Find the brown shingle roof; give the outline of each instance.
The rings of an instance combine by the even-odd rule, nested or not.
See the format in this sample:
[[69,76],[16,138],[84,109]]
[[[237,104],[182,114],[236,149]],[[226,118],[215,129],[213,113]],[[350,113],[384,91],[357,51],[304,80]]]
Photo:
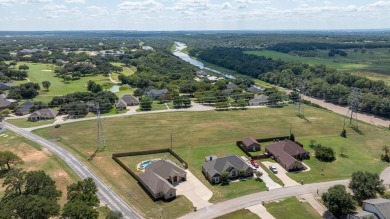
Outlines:
[[260,144],[255,140],[255,139],[251,137],[246,137],[248,138],[245,138],[242,142],[244,146],[249,146],[253,144],[254,143]]
[[178,173],[180,175],[186,175],[186,172],[182,169],[176,165],[176,164],[169,160],[160,160],[150,164],[145,168],[145,172],[152,171],[154,172],[165,179],[169,179],[171,175],[172,176],[177,175],[173,173],[175,172]]
[[270,153],[276,158],[283,164],[287,166],[285,167],[289,167],[298,161],[292,156],[295,156],[299,154],[307,153],[308,152],[294,142],[289,140],[285,140],[287,141],[280,141],[266,147],[266,150]]
[[175,189],[169,182],[157,174],[152,171],[147,171],[139,175],[139,177],[141,181],[146,187],[150,189],[150,190],[153,194],[155,196],[159,193],[161,193],[165,195],[170,189]]

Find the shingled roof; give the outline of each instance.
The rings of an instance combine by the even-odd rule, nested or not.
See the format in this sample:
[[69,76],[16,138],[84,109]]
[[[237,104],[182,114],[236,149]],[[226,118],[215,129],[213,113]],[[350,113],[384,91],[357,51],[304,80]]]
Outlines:
[[251,167],[246,163],[239,157],[236,155],[229,155],[227,156],[218,158],[204,163],[203,165],[203,169],[205,169],[209,175],[213,176],[217,174],[219,175],[223,172],[230,170],[233,167],[239,170],[246,170]]
[[145,172],[152,171],[154,172],[165,179],[168,179],[173,176],[179,174],[181,175],[186,174],[186,171],[185,171],[176,165],[176,164],[169,160],[160,160],[150,164],[145,168]]
[[367,211],[369,209],[365,209],[365,203],[373,205],[382,215],[385,218],[390,218],[390,201],[389,199],[377,198],[379,199],[374,199],[364,200],[363,203],[363,209]]
[[258,143],[255,139],[251,137],[249,137],[245,138],[242,142],[244,145],[245,146],[249,146],[253,144],[253,143],[257,143],[258,145]]
[[290,140],[286,140],[284,141],[280,141],[266,147],[266,151],[270,153],[276,158],[283,164],[288,167],[296,163],[297,159],[293,157],[301,154],[305,154],[309,153],[300,146],[294,142]]
[[166,194],[171,189],[175,189],[169,182],[159,175],[152,171],[147,171],[139,175],[140,180],[144,182],[143,183],[146,187],[150,189],[150,190],[154,195],[160,193]]

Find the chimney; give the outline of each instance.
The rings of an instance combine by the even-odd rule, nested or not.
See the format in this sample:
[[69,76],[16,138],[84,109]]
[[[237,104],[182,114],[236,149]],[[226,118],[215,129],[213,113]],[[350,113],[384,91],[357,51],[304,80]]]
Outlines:
[[209,159],[211,162],[213,158],[212,157],[211,155]]

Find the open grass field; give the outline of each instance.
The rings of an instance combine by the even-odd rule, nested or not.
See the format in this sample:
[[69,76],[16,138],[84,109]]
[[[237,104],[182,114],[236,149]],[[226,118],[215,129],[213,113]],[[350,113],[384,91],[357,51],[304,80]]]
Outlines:
[[322,217],[315,210],[311,207],[309,203],[305,202],[301,203],[296,197],[293,197],[277,202],[268,203],[264,206],[266,207],[268,212],[272,214],[276,219],[321,219]]
[[[49,102],[54,96],[58,96],[65,95],[70,93],[77,92],[87,91],[86,85],[89,80],[92,80],[99,84],[110,83],[109,78],[102,75],[99,75],[87,77],[83,77],[78,80],[74,80],[66,82],[61,78],[57,77],[54,72],[54,65],[40,63],[36,63],[18,62],[19,65],[25,64],[29,66],[28,75],[28,79],[32,82],[40,84],[41,88],[40,94],[33,100],[38,101]],[[41,82],[43,81],[50,81],[51,85],[48,92],[43,88]],[[21,81],[16,81],[12,84],[17,85],[29,82],[26,80]],[[18,68],[18,66],[15,67]]]
[[237,211],[236,211],[226,215],[215,218],[217,219],[257,219],[261,218],[257,215],[246,209],[242,209]]
[[51,124],[55,121],[53,120],[44,120],[35,122],[31,122],[26,119],[28,118],[22,118],[18,119],[11,119],[6,121],[8,122],[19,127],[26,128],[35,127],[44,125]]
[[[305,183],[338,179],[344,179],[350,177],[351,173],[358,170],[380,172],[388,165],[379,160],[382,146],[390,142],[390,131],[365,124],[359,125],[364,135],[359,135],[351,129],[347,128],[348,138],[344,139],[338,136],[343,126],[343,117],[325,110],[309,107],[305,109],[306,119],[301,119],[295,115],[293,105],[282,108],[266,108],[219,112],[214,111],[202,112],[182,112],[141,115],[107,119],[103,120],[104,129],[107,145],[107,150],[97,155],[92,163],[86,160],[96,147],[96,121],[89,121],[66,124],[57,129],[51,128],[37,130],[36,133],[47,138],[61,137],[62,141],[58,143],[69,149],[88,165],[128,202],[148,217],[158,217],[161,212],[134,180],[111,159],[112,153],[166,148],[170,148],[171,132],[173,136],[173,150],[189,163],[189,169],[207,186],[214,192],[212,203],[259,191],[265,190],[264,183],[253,180],[242,182],[231,182],[229,186],[213,186],[208,183],[200,171],[205,156],[212,154],[219,156],[231,154],[244,155],[235,145],[235,141],[244,139],[247,135],[260,138],[289,135],[290,127],[298,140],[305,144],[305,149],[310,150],[308,143],[312,138],[327,146],[335,147],[337,153],[339,147],[346,146],[348,158],[338,158],[334,163],[323,163],[314,158],[305,162],[312,168],[311,172],[290,175],[297,180],[303,179]],[[172,210],[177,208],[175,217],[190,211],[188,200],[182,198],[169,203],[157,204],[162,209],[170,208]],[[321,176],[321,168],[324,168],[324,176]],[[181,205],[179,210],[179,201]]]
[[301,62],[306,63],[310,65],[322,64],[340,71],[345,71],[355,73],[355,74],[367,77],[373,80],[381,80],[385,81],[390,86],[390,53],[388,49],[367,49],[365,54],[360,51],[356,52],[352,49],[350,50],[344,50],[349,54],[345,57],[338,56],[332,57],[328,57],[327,54],[328,51],[318,51],[318,57],[301,57],[294,54],[289,54],[273,51],[266,50],[260,51],[247,51],[244,53],[260,56],[264,56],[268,58],[276,59],[280,59],[285,61],[294,62]]
[[123,71],[121,72],[115,73],[114,71],[112,74],[112,79],[118,81],[118,78],[119,74],[124,74],[122,75],[128,76],[133,75],[137,70],[137,68],[135,66],[125,67],[126,66],[122,63],[110,63],[116,66],[118,66],[123,67]]

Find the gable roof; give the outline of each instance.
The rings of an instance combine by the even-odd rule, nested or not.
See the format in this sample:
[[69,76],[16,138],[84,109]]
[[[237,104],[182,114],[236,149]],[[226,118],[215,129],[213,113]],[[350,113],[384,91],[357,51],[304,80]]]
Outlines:
[[231,82],[229,82],[226,86],[227,89],[232,89],[232,90],[238,87],[237,85]]
[[12,84],[8,83],[6,83],[0,82],[0,90],[8,90],[12,88],[14,86]]
[[252,99],[248,102],[266,103],[268,102],[268,96],[262,94],[257,96],[256,96]]
[[260,144],[253,138],[251,137],[246,137],[242,142],[244,146],[249,146],[253,144],[254,143]]
[[12,103],[12,102],[4,98],[5,99],[1,98],[0,99],[0,108],[5,108],[11,105]]
[[206,162],[203,164],[203,168],[207,171],[209,175],[213,176],[217,174],[221,174],[221,173],[231,169],[233,167],[239,170],[246,170],[251,167],[239,157],[236,155],[228,155],[228,156],[217,158],[210,161]]
[[298,162],[293,156],[304,153],[309,153],[300,146],[294,142],[290,140],[285,140],[287,141],[280,141],[266,147],[266,150],[270,152],[273,156],[277,158],[284,164],[288,167],[289,167],[295,163]]
[[150,171],[155,173],[165,179],[169,179],[169,178],[174,176],[178,174],[181,175],[187,174],[186,173],[186,171],[185,171],[179,167],[174,163],[171,161],[167,159],[165,160],[160,160],[152,163],[145,167],[145,172],[149,172]]
[[119,99],[118,103],[116,105],[117,109],[119,107],[126,108],[127,107],[127,103],[122,99]]
[[137,98],[129,94],[124,95],[121,99],[122,100],[127,104],[133,103],[137,103],[139,102]]
[[149,188],[151,192],[155,195],[161,192],[161,193],[165,194],[171,190],[172,189],[176,190],[169,182],[154,172],[152,171],[147,171],[139,175],[140,180],[142,181],[145,186]]
[[166,94],[168,91],[168,89],[158,89],[160,90],[156,89],[152,89],[146,92],[147,97],[148,96],[158,96]]
[[35,117],[33,116],[44,117],[50,117],[54,118],[58,115],[58,111],[54,109],[46,108],[44,109],[38,110],[32,113],[29,117]]
[[254,93],[258,93],[262,91],[262,90],[256,87],[252,86],[253,87],[247,88],[248,93],[249,92]]
[[22,104],[17,108],[16,112],[26,111],[30,111],[31,107],[35,106],[34,105],[34,103],[32,102],[26,102]]
[[[379,199],[374,199],[364,200],[363,203],[365,203],[369,204],[374,205],[377,209],[384,217],[385,218],[390,218],[390,201],[389,199],[377,198]],[[367,210],[369,209],[365,209],[363,210]]]

